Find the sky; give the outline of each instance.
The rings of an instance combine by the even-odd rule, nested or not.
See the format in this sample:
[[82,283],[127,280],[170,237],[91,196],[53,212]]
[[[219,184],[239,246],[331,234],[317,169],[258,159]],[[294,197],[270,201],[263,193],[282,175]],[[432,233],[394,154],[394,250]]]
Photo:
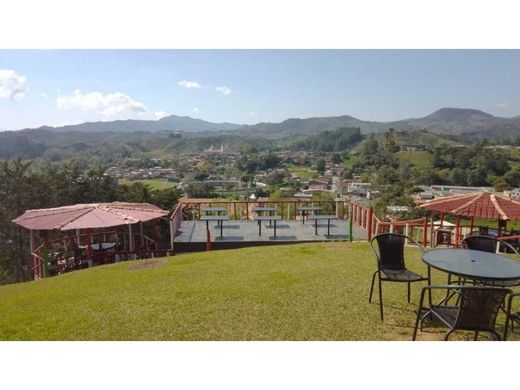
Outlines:
[[282,121],[288,118],[348,115],[364,120],[386,121],[425,116],[443,107],[474,108],[499,116],[508,117],[520,115],[520,50],[0,50],[0,130],[11,130],[46,125],[57,126],[88,121],[124,119],[156,119],[170,114],[194,117],[213,122],[230,122],[242,124]]

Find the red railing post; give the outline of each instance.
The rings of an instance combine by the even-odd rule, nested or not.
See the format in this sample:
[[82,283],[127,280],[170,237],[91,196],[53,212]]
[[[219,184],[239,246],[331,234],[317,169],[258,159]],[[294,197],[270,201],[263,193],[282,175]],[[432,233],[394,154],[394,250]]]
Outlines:
[[373,210],[371,206],[368,210],[368,230],[367,232],[368,240],[370,243],[370,241],[372,237],[372,222]]
[[427,243],[427,234],[428,224],[428,220],[425,216],[423,224],[423,246],[426,247]]

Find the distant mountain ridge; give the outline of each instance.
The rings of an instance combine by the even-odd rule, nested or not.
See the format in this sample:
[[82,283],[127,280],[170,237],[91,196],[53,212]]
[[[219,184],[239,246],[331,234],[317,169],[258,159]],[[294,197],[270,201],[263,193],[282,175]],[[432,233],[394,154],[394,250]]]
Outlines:
[[237,131],[260,135],[282,137],[292,133],[305,134],[310,134],[322,131],[336,129],[340,127],[359,127],[363,133],[380,133],[392,128],[399,130],[426,130],[433,133],[445,135],[456,135],[471,138],[490,138],[520,136],[520,116],[509,118],[496,117],[482,111],[471,109],[443,108],[423,118],[411,118],[397,121],[381,122],[360,120],[351,116],[325,117],[319,117],[303,119],[288,119],[280,123],[262,123],[240,127]]
[[231,123],[214,123],[185,116],[172,115],[156,120],[124,120],[101,122],[88,122],[80,124],[57,127],[44,126],[40,128],[54,132],[85,132],[89,133],[110,132],[118,133],[137,132],[180,131],[191,133],[223,132],[232,134],[251,135],[257,137],[280,138],[292,135],[310,135],[329,130],[330,131],[343,127],[359,127],[362,133],[381,133],[392,127],[398,130],[426,130],[432,133],[443,135],[453,135],[471,139],[486,138],[495,139],[520,136],[520,115],[511,118],[497,117],[479,110],[455,108],[442,108],[422,118],[412,118],[388,122],[366,121],[347,115],[331,117],[291,118],[278,123],[263,122],[252,125],[242,125]]
[[43,126],[39,129],[45,129],[57,132],[156,132],[165,130],[170,131],[199,132],[227,130],[235,130],[242,125],[230,123],[214,123],[185,116],[170,115],[157,120],[123,120],[109,121],[87,122],[79,124],[62,126],[58,127]]

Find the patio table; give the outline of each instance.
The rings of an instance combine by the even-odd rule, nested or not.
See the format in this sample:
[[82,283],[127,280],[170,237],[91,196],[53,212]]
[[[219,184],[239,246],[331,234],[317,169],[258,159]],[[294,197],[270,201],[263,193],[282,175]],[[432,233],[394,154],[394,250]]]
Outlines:
[[[201,210],[201,212],[205,213],[206,216],[216,215],[217,216],[224,215],[224,214],[227,210],[227,208],[223,207],[202,207]],[[217,222],[217,223],[219,226],[221,222]]]
[[203,212],[207,214],[207,215],[215,213],[218,215],[220,215],[220,213],[224,213],[226,210],[226,208],[224,207],[203,207],[202,209],[201,207],[201,212]]
[[277,221],[281,220],[281,216],[277,216],[275,215],[273,216],[257,216],[254,220],[258,222],[259,232],[259,236],[261,236],[261,230],[262,222],[267,221],[269,221],[270,227],[271,225],[271,221],[275,222],[274,223],[274,237],[276,238],[277,225]]
[[520,262],[497,254],[480,251],[467,249],[434,249],[426,251],[422,256],[422,260],[428,265],[428,273],[430,273],[430,267],[468,279],[473,280],[482,280],[491,282],[496,281],[511,281],[520,280]]
[[305,221],[305,217],[309,211],[312,211],[314,216],[316,211],[321,211],[322,209],[322,207],[314,206],[303,206],[298,209],[302,218],[302,223],[303,225]]
[[219,216],[213,215],[208,215],[200,217],[200,221],[205,221],[206,223],[207,229],[209,232],[209,222],[217,222],[217,226],[220,226],[220,237],[223,237],[223,222],[229,220],[229,217],[224,215],[217,215]]
[[330,224],[331,220],[339,220],[338,216],[334,215],[311,215],[313,216],[308,216],[308,220],[314,220],[315,224],[315,235],[318,235],[318,221],[322,221],[327,220],[327,236],[330,236]]
[[[276,215],[277,211],[277,208],[273,207],[255,207],[251,210],[256,213],[257,213],[259,217],[261,216],[265,216],[264,212],[265,213],[269,213],[268,216]],[[269,220],[269,226],[271,226],[271,220]]]

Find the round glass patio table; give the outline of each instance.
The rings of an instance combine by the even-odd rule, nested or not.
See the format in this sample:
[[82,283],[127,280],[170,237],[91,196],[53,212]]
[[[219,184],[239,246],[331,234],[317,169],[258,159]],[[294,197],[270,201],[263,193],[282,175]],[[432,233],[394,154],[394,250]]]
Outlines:
[[428,265],[435,269],[473,280],[505,281],[520,280],[520,262],[510,258],[491,253],[481,251],[466,249],[433,249],[425,252],[422,256],[422,260]]

